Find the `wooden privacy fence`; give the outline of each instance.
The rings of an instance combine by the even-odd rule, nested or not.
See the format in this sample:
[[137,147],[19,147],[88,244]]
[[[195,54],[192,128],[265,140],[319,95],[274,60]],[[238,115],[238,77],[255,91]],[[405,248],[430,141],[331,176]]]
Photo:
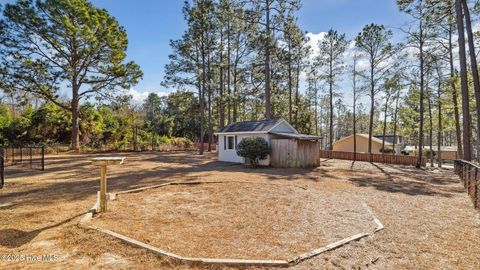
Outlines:
[[[414,166],[416,165],[417,157],[413,156],[408,156],[385,154],[378,154],[358,153],[350,152],[336,151],[320,150],[320,157],[323,158],[339,159],[361,161],[366,161],[370,162],[391,164],[404,165],[409,165]],[[426,166],[426,159],[422,158],[421,166]]]
[[480,174],[480,167],[470,162],[463,160],[454,160],[454,168],[455,174],[459,176],[463,184],[465,189],[472,200],[475,208],[479,208],[480,206],[479,182]]

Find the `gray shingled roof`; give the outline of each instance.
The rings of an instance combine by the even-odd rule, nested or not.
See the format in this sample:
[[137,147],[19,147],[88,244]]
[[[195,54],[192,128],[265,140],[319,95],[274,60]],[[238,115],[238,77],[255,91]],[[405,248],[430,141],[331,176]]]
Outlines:
[[320,136],[310,135],[297,133],[293,133],[275,132],[268,132],[271,134],[286,138],[291,138],[299,140],[306,140],[317,141],[323,138]]
[[239,122],[233,123],[225,127],[218,131],[218,133],[235,132],[257,132],[268,131],[278,123],[283,120],[281,119],[271,119],[269,120],[249,121]]

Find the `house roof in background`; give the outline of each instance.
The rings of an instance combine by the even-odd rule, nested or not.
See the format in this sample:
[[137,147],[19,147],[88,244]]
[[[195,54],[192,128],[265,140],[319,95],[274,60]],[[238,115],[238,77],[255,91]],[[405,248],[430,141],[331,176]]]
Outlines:
[[[383,139],[379,139],[375,137],[372,137],[372,142],[374,142],[382,144]],[[353,137],[353,135],[352,135],[345,137],[340,139],[340,140],[334,142],[333,144],[340,142]],[[366,134],[357,133],[356,135],[367,139],[370,137],[368,136],[370,135]],[[393,144],[387,141],[385,141],[385,145],[393,145]]]
[[[441,151],[448,152],[457,152],[457,146],[441,146],[440,149]],[[409,145],[405,147],[403,151],[408,152],[412,152],[417,151],[417,147],[415,146]],[[438,146],[432,146],[432,150],[436,152],[438,150]],[[424,146],[423,149],[425,150],[429,150],[430,147],[428,146]]]
[[270,119],[268,120],[249,121],[239,122],[233,123],[219,130],[217,133],[225,133],[246,132],[267,132],[269,131],[277,125],[286,120],[280,119]]
[[[405,137],[401,135],[396,134],[398,135],[388,134],[386,134],[385,137]],[[382,135],[373,135],[373,137],[375,137],[380,138],[385,136]]]

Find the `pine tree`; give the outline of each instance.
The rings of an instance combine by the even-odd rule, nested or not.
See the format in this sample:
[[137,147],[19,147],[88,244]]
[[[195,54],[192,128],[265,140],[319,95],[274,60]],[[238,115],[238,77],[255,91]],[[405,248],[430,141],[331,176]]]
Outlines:
[[[79,118],[79,105],[81,100],[93,97],[109,97],[119,88],[128,88],[132,85],[136,84],[143,75],[138,65],[133,62],[125,62],[128,41],[126,32],[112,16],[104,9],[97,8],[87,0],[62,1],[56,0],[37,1],[29,0],[6,5],[3,18],[0,23],[2,30],[0,30],[0,60],[5,68],[0,74],[0,88],[14,92],[27,92],[53,103],[71,113],[72,117],[71,136],[71,146],[73,150],[78,150],[80,146]],[[59,97],[59,91],[63,84],[69,85],[71,92],[71,99],[67,103]]]
[[395,52],[393,45],[389,42],[392,36],[392,32],[388,30],[382,25],[371,24],[364,27],[362,31],[357,36],[355,40],[358,50],[364,54],[369,64],[368,73],[370,105],[369,128],[369,132],[368,153],[372,153],[372,145],[373,127],[375,108],[375,97],[379,90],[378,83],[388,69],[387,61],[390,61]]
[[319,54],[315,61],[315,67],[321,70],[321,75],[328,85],[329,103],[330,114],[329,119],[329,149],[333,150],[333,140],[334,138],[333,134],[334,98],[334,89],[340,78],[345,68],[343,57],[347,45],[347,41],[344,34],[339,34],[336,30],[330,29],[319,43]]

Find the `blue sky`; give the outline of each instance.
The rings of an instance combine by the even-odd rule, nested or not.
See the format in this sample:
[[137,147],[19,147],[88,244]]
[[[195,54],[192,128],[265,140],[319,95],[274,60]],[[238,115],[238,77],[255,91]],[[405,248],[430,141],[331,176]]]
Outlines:
[[[184,0],[92,0],[95,5],[106,9],[126,28],[129,40],[128,59],[136,61],[141,67],[144,73],[144,79],[134,87],[135,93],[140,98],[145,95],[138,95],[136,92],[167,92],[171,90],[161,88],[160,83],[163,77],[163,69],[168,60],[168,55],[171,51],[169,47],[169,40],[180,38],[186,27],[181,10]],[[347,34],[347,38],[352,38],[362,29],[364,25],[372,22],[382,24],[391,27],[397,27],[406,22],[407,18],[398,11],[395,0],[302,0],[303,5],[298,14],[298,23],[303,30],[316,34],[332,28]],[[2,4],[14,2],[11,0],[0,0]]]

